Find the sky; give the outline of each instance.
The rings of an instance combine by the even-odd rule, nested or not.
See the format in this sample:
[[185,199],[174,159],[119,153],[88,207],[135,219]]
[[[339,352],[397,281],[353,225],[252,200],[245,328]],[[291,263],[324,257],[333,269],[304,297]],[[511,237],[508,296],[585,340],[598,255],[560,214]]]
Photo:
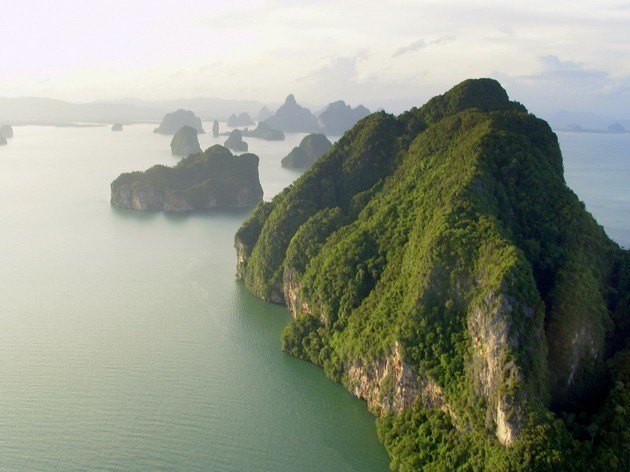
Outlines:
[[0,11],[0,97],[40,96],[78,102],[134,97],[146,100],[204,97],[257,100],[268,103],[282,103],[287,93],[294,93],[299,103],[323,105],[338,99],[397,112],[422,103],[469,77],[493,77],[500,81],[513,99],[520,101],[533,111],[571,110],[630,117],[630,0],[512,0],[376,0],[237,0],[229,1],[201,0],[21,0],[4,3]]

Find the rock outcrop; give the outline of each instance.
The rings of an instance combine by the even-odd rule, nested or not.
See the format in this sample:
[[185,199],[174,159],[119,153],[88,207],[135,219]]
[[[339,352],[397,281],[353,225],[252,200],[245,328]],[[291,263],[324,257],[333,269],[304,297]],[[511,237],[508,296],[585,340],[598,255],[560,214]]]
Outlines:
[[111,128],[111,131],[123,131],[123,125],[120,123],[114,123]]
[[281,130],[275,129],[271,129],[267,123],[263,122],[259,122],[256,128],[252,130],[246,129],[242,131],[242,135],[246,137],[253,137],[266,140],[285,140],[285,135]]
[[284,104],[279,108],[273,116],[264,121],[272,128],[279,129],[286,132],[314,132],[318,130],[317,120],[315,116],[311,113],[309,109],[298,105],[293,94],[287,96]]
[[360,105],[353,109],[343,101],[340,100],[329,104],[325,110],[318,116],[318,125],[324,134],[334,136],[340,136],[355,125],[359,120],[369,115],[370,111],[362,105]]
[[611,241],[565,183],[558,139],[545,122],[533,116],[493,79],[468,80],[421,106],[396,117],[380,112],[369,115],[348,132],[298,180],[270,202],[260,203],[236,234],[237,274],[254,294],[267,301],[286,304],[294,318],[282,335],[283,350],[322,366],[328,376],[344,384],[353,394],[366,400],[370,409],[380,416],[379,433],[399,470],[448,469],[454,466],[476,470],[491,457],[496,470],[516,470],[524,464],[526,470],[567,470],[591,464],[595,470],[624,463],[623,424],[628,417],[628,395],[619,393],[630,374],[621,359],[630,359],[627,343],[630,314],[630,253]]
[[3,144],[6,144],[6,140],[9,139],[13,138],[13,130],[11,126],[9,125],[4,125],[0,126],[0,137],[4,138],[5,139],[5,143]]
[[200,153],[201,151],[197,135],[198,134],[196,129],[189,126],[183,126],[174,136],[170,144],[172,155],[185,156],[192,154]]
[[220,133],[218,120],[214,120],[212,129],[212,133],[214,137],[218,137]]
[[330,150],[332,144],[324,134],[309,134],[303,138],[299,145],[292,150],[289,154],[282,159],[281,164],[283,167],[303,169],[309,168],[323,155]]
[[192,111],[180,109],[174,112],[166,114],[159,127],[154,130],[154,133],[173,135],[184,126],[189,126],[195,128],[199,134],[204,133],[204,132],[200,118],[196,117]]
[[237,152],[248,152],[248,144],[242,140],[242,133],[239,129],[234,129],[229,135],[227,140],[225,141],[224,146],[229,149],[231,149]]
[[232,127],[237,127],[250,126],[256,124],[251,118],[248,113],[243,112],[237,116],[235,113],[231,115],[228,121],[227,126]]
[[122,174],[111,183],[111,204],[117,207],[142,211],[188,212],[195,210],[234,209],[251,207],[262,200],[263,193],[258,174],[258,157],[252,154],[234,155],[223,146],[215,145],[203,152],[183,159],[174,167],[157,165],[144,172],[134,172]]

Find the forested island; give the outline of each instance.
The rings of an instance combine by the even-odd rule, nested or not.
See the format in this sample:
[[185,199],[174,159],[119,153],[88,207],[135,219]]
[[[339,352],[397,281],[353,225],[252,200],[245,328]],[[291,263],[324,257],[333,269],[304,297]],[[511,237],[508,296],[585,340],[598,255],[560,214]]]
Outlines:
[[244,154],[236,157],[227,149],[220,145],[214,145],[202,153],[194,154],[183,159],[173,167],[156,165],[144,172],[123,173],[111,183],[111,205],[118,207],[143,211],[186,212],[196,210],[207,210],[220,208],[231,209],[251,207],[262,200],[263,193],[259,178],[258,169],[259,158],[253,154]]
[[284,132],[278,129],[272,129],[267,123],[263,122],[259,122],[256,128],[252,130],[246,129],[242,131],[242,136],[247,137],[253,137],[266,140],[284,140],[285,138]]
[[283,167],[304,169],[311,166],[323,155],[329,150],[332,145],[325,135],[321,134],[310,134],[305,136],[297,147],[294,147],[291,152],[280,161]]
[[510,101],[504,89],[494,79],[469,80],[397,117],[379,111],[363,119],[292,185],[269,202],[260,203],[236,234],[237,275],[258,298],[288,306],[294,320],[284,329],[282,344],[284,351],[322,366],[326,374],[363,400],[378,417],[378,434],[390,454],[392,470],[627,470],[630,460],[630,346],[630,253],[611,241],[565,182],[558,139],[545,122],[528,113],[523,105]]

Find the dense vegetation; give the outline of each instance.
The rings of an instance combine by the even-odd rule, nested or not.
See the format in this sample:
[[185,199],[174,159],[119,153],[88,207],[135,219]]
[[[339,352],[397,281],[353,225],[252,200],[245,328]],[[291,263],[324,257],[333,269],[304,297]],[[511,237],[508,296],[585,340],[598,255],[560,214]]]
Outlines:
[[305,136],[302,140],[299,145],[293,148],[288,155],[281,160],[281,166],[290,168],[307,168],[311,166],[323,155],[331,148],[332,144],[324,134],[319,134],[313,133]]
[[156,165],[144,172],[122,173],[111,185],[111,203],[115,206],[140,210],[190,211],[195,209],[232,208],[250,207],[261,201],[263,194],[258,175],[258,157],[253,154],[234,155],[223,146],[216,145],[208,148],[205,152],[191,155],[183,159],[173,167]]
[[564,182],[562,161],[557,139],[547,124],[510,99],[498,83],[491,79],[468,80],[423,106],[396,117],[378,112],[362,120],[302,177],[270,202],[259,205],[237,234],[238,274],[261,299],[288,304],[294,317],[282,336],[284,350],[322,366],[330,377],[343,383],[378,415],[378,432],[392,458],[392,470],[627,470],[630,465],[630,378],[628,337],[630,312],[630,254],[611,241]]

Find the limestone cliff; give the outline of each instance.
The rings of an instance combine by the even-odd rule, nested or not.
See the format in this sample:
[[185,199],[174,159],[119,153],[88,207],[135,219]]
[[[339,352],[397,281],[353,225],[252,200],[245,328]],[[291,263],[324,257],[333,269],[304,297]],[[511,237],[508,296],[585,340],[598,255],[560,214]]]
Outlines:
[[197,135],[198,134],[196,129],[189,126],[184,126],[177,131],[170,144],[172,155],[185,156],[192,154],[200,153],[201,151]]
[[175,167],[155,166],[144,172],[136,172],[121,174],[111,185],[111,204],[118,207],[143,211],[186,212],[196,210],[209,210],[219,208],[235,209],[251,207],[262,200],[263,194],[258,175],[258,157],[252,154],[244,154],[240,156],[234,156],[224,146],[216,145],[202,153],[194,154],[181,160]]
[[[264,300],[286,304],[294,317],[283,333],[284,350],[322,366],[329,377],[341,382],[380,416],[379,431],[392,456],[393,469],[452,468],[455,451],[463,469],[493,463],[496,470],[566,470],[580,451],[580,463],[610,464],[608,453],[623,465],[623,449],[612,440],[622,431],[603,432],[595,404],[619,405],[611,362],[624,354],[630,315],[630,254],[611,241],[565,183],[558,140],[546,123],[529,114],[523,105],[510,101],[504,89],[493,79],[468,80],[421,106],[396,117],[380,112],[363,119],[291,186],[269,202],[258,206],[236,234],[237,274],[252,292]],[[582,431],[602,431],[579,448]],[[618,412],[626,419],[624,405]],[[570,421],[556,420],[554,413]]]

